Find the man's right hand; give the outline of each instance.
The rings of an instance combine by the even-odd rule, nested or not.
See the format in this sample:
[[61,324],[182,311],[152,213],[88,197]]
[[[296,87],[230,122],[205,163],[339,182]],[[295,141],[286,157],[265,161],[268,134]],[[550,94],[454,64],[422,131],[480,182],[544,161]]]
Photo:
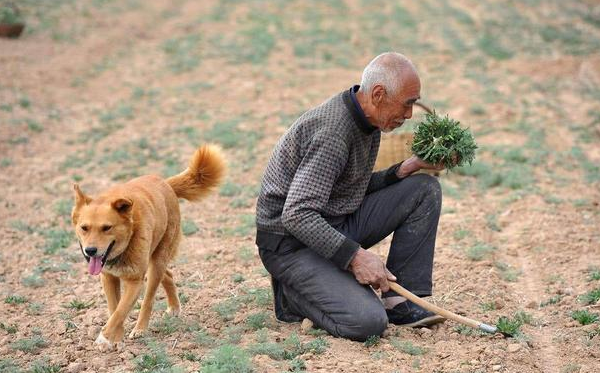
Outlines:
[[389,286],[388,281],[396,281],[396,277],[385,267],[385,265],[377,255],[361,248],[359,249],[351,262],[350,261],[349,269],[354,275],[358,282],[365,285],[370,285],[376,289],[381,289],[382,293],[389,290]]

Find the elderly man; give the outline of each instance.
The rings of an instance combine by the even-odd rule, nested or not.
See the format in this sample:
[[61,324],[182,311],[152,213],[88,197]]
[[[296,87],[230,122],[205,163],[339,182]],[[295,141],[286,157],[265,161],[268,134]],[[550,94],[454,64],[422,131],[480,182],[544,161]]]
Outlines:
[[[440,169],[414,156],[383,171],[373,172],[382,132],[389,132],[399,127],[412,116],[413,105],[420,97],[420,81],[414,65],[401,54],[391,52],[376,56],[363,71],[361,84],[338,94],[300,116],[276,145],[265,172],[257,205],[257,244],[262,261],[272,277],[276,316],[280,321],[293,322],[307,318],[333,335],[360,341],[383,332],[389,322],[410,327],[428,326],[444,320],[389,290],[388,281],[396,281],[419,296],[430,296],[432,289],[432,270],[435,240],[441,205],[441,190],[436,178],[423,174],[411,175],[421,169]],[[366,250],[392,233],[393,237],[386,264],[375,254]],[[381,290],[382,300],[372,289]]]

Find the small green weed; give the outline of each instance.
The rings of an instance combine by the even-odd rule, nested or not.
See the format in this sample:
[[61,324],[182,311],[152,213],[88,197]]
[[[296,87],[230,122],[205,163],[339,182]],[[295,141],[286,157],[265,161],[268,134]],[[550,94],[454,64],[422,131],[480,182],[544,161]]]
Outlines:
[[62,229],[52,229],[45,231],[41,231],[45,239],[45,242],[42,247],[43,252],[50,255],[55,254],[60,250],[68,247],[72,243],[73,239],[72,233],[66,230]]
[[31,364],[29,372],[34,373],[57,373],[61,371],[61,366],[57,364],[53,364],[47,359],[41,359],[43,360],[39,360],[35,361]]
[[168,355],[163,347],[153,342],[148,343],[149,351],[138,356],[135,360],[135,373],[155,372],[159,372],[163,373],[180,371],[173,368],[174,363],[170,360]]
[[503,262],[495,262],[494,264],[497,269],[498,269],[500,273],[500,277],[504,280],[510,282],[514,282],[518,280],[518,277],[521,273],[521,271],[516,269],[508,264]]
[[563,296],[558,294],[557,294],[548,299],[541,302],[540,303],[540,307],[546,307],[546,306],[559,303],[562,300]]
[[241,185],[234,183],[230,181],[226,181],[221,187],[219,190],[219,194],[220,196],[229,197],[237,196],[242,193],[243,189]]
[[4,323],[0,322],[0,329],[4,330],[5,331],[9,334],[14,334],[18,331],[18,327],[17,324],[7,324],[5,325]]
[[163,317],[155,321],[152,326],[154,330],[156,330],[159,334],[164,335],[169,335],[177,331],[182,330],[184,326],[184,322],[179,317],[166,314]]
[[83,301],[78,299],[74,299],[69,303],[63,306],[66,308],[68,308],[76,310],[81,310],[89,308],[94,305],[94,301],[92,299],[88,302]]
[[22,296],[16,295],[9,295],[5,298],[4,303],[9,304],[15,305],[16,304],[22,304],[28,302],[27,298]]
[[579,297],[579,301],[585,304],[596,304],[600,299],[600,288],[599,288],[592,290],[584,294]]
[[194,332],[193,335],[193,341],[200,346],[204,346],[206,347],[214,345],[215,342],[214,339],[205,329],[201,328],[201,329]]
[[516,335],[520,332],[520,328],[522,324],[517,320],[510,320],[509,318],[502,316],[504,317],[500,317],[496,325],[496,328],[497,326],[499,332],[512,336]]
[[33,353],[38,351],[43,348],[48,346],[48,342],[41,335],[37,334],[29,338],[25,338],[17,340],[9,345],[12,349],[21,351],[29,353]]
[[184,235],[187,236],[193,235],[199,231],[199,228],[197,224],[192,220],[185,219],[182,223],[181,228]]
[[453,235],[456,240],[461,240],[467,237],[471,236],[472,233],[469,230],[460,228],[461,229],[456,230]]
[[239,273],[237,273],[232,276],[233,283],[240,283],[245,281],[245,277],[241,274]]
[[377,346],[380,342],[380,336],[374,335],[372,335],[367,338],[363,344],[366,348],[371,347]]
[[596,281],[600,280],[600,268],[596,267],[590,267],[588,270],[588,281]]
[[474,261],[479,261],[485,258],[495,250],[495,247],[479,242],[472,246],[467,249],[466,254],[467,258]]
[[253,330],[258,330],[267,327],[269,320],[269,315],[265,312],[261,312],[253,314],[252,314],[246,318],[246,326]]
[[213,351],[209,357],[203,361],[202,365],[199,372],[202,373],[253,373],[253,368],[249,356],[243,349],[233,345],[223,345]]
[[34,288],[39,288],[44,286],[45,285],[45,281],[40,275],[38,272],[34,272],[34,273],[30,275],[23,278],[22,278],[21,282],[24,286]]
[[576,320],[582,325],[588,325],[596,322],[600,319],[599,318],[598,314],[592,313],[587,310],[579,310],[571,312],[571,317],[575,320]]
[[390,342],[391,345],[397,349],[403,352],[413,356],[422,355],[426,353],[427,351],[425,348],[414,345],[409,341],[403,341],[396,338],[393,338]]

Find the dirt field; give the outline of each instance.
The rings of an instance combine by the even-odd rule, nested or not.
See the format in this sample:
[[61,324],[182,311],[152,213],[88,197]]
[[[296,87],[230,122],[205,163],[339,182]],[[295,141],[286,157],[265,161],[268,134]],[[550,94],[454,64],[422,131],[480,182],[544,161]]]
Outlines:
[[[600,23],[600,7],[596,1],[522,1],[430,0],[403,2],[344,0],[311,1],[63,0],[48,2],[24,0],[20,3],[28,28],[19,40],[0,39],[0,372],[252,372],[600,372]],[[503,315],[522,324],[516,338],[483,335],[449,321],[436,330],[410,330],[391,326],[384,337],[360,343],[337,339],[316,330],[303,332],[298,324],[280,324],[273,318],[269,280],[254,247],[254,207],[262,173],[273,145],[299,113],[358,82],[363,66],[377,53],[397,50],[412,58],[422,76],[422,101],[470,126],[480,146],[474,166],[439,176],[445,193],[434,267],[434,302],[451,310],[493,324]],[[226,182],[216,195],[198,204],[182,203],[185,240],[173,269],[184,306],[181,318],[163,317],[164,292],[160,289],[148,337],[127,341],[122,351],[101,354],[92,344],[106,318],[106,304],[98,278],[89,275],[69,225],[73,181],[92,195],[109,185],[148,173],[171,175],[181,171],[196,146],[209,140],[225,147],[230,169]],[[389,238],[373,250],[385,257]],[[125,326],[131,330],[138,310],[137,306]],[[413,123],[423,116],[417,111]]]

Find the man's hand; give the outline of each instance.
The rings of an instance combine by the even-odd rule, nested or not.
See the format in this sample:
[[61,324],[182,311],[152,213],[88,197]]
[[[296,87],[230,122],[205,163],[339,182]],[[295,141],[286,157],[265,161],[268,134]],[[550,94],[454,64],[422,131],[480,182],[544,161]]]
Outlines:
[[354,275],[358,282],[362,284],[369,285],[376,289],[381,289],[382,293],[389,290],[389,286],[388,281],[395,281],[396,277],[386,268],[384,264],[377,255],[361,248],[360,247],[355,256],[349,265],[349,269]]
[[426,162],[421,159],[415,155],[414,155],[409,158],[403,162],[396,172],[396,174],[399,178],[403,178],[408,176],[415,172],[416,172],[422,169],[430,169],[440,171],[444,169],[443,164],[434,165]]

